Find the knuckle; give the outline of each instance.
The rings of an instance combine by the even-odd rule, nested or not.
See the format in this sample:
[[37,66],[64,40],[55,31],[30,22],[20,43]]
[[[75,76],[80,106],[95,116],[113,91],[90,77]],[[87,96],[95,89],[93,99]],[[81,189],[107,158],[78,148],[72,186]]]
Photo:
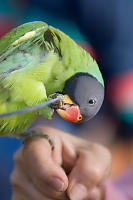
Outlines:
[[14,178],[15,180],[14,175],[14,170],[10,176],[10,181],[13,185],[14,182]]
[[14,161],[15,163],[19,163],[22,162],[22,153],[21,155],[22,148],[21,148],[17,151],[16,152],[13,156]]
[[12,185],[17,186],[18,184],[18,180],[17,182],[18,179],[16,175],[16,173],[17,172],[13,171],[10,177],[10,181]]
[[97,144],[96,148],[98,153],[99,151],[101,155],[102,154],[104,158],[107,158],[105,160],[109,163],[110,162],[111,164],[112,158],[112,157],[111,153],[108,148],[105,147],[101,145]]
[[100,181],[101,177],[101,169],[98,167],[93,167],[95,168],[91,168],[90,171],[91,176],[93,180],[93,182],[98,183]]

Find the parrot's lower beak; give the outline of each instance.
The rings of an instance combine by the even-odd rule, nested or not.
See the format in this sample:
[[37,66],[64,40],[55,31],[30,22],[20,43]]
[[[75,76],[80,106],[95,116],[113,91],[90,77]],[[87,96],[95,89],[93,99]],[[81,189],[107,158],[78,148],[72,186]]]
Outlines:
[[71,122],[78,122],[82,120],[82,115],[80,114],[80,110],[78,105],[74,104],[74,102],[70,99],[68,95],[64,95],[64,102],[63,106],[56,110],[59,115],[64,119]]

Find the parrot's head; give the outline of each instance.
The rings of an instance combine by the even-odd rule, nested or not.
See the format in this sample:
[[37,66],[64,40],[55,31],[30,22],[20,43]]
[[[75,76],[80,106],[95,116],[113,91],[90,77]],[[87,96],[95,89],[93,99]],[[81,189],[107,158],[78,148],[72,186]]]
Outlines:
[[65,85],[63,91],[64,98],[64,102],[63,106],[58,109],[57,108],[57,113],[63,118],[68,121],[75,122],[79,122],[86,121],[94,117],[99,110],[103,102],[104,96],[104,87],[96,78],[91,75],[87,73],[83,73],[79,72],[74,75],[65,82]]

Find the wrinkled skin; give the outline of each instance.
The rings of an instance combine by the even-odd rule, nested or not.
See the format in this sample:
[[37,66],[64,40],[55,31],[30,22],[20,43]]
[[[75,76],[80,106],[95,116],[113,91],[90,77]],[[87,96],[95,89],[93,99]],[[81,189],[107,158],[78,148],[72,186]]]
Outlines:
[[[71,135],[67,133],[60,130],[49,127],[37,127],[36,129],[48,134],[53,140],[55,144],[55,148],[52,152],[50,145],[46,139],[38,138],[29,140],[18,150],[14,156],[15,163],[15,167],[12,173],[11,177],[11,181],[13,188],[12,200],[66,200],[70,199],[75,200],[81,200],[85,199],[90,200],[103,200],[103,192],[102,185],[108,176],[110,171],[111,161],[111,156],[108,150],[102,146],[79,138]],[[73,189],[77,182],[79,187],[75,193]],[[57,179],[60,180],[57,185]]]

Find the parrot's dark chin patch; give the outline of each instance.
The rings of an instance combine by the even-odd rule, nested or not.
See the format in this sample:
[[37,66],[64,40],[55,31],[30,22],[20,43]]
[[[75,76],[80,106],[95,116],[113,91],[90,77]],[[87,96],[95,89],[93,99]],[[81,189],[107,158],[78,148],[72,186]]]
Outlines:
[[78,123],[83,123],[88,121],[92,119],[95,115],[90,117],[85,117],[87,116],[82,115],[82,120]]
[[82,120],[81,120],[76,123],[80,124],[84,123],[92,119],[95,115],[90,117],[86,116],[82,114],[81,113],[82,117]]

